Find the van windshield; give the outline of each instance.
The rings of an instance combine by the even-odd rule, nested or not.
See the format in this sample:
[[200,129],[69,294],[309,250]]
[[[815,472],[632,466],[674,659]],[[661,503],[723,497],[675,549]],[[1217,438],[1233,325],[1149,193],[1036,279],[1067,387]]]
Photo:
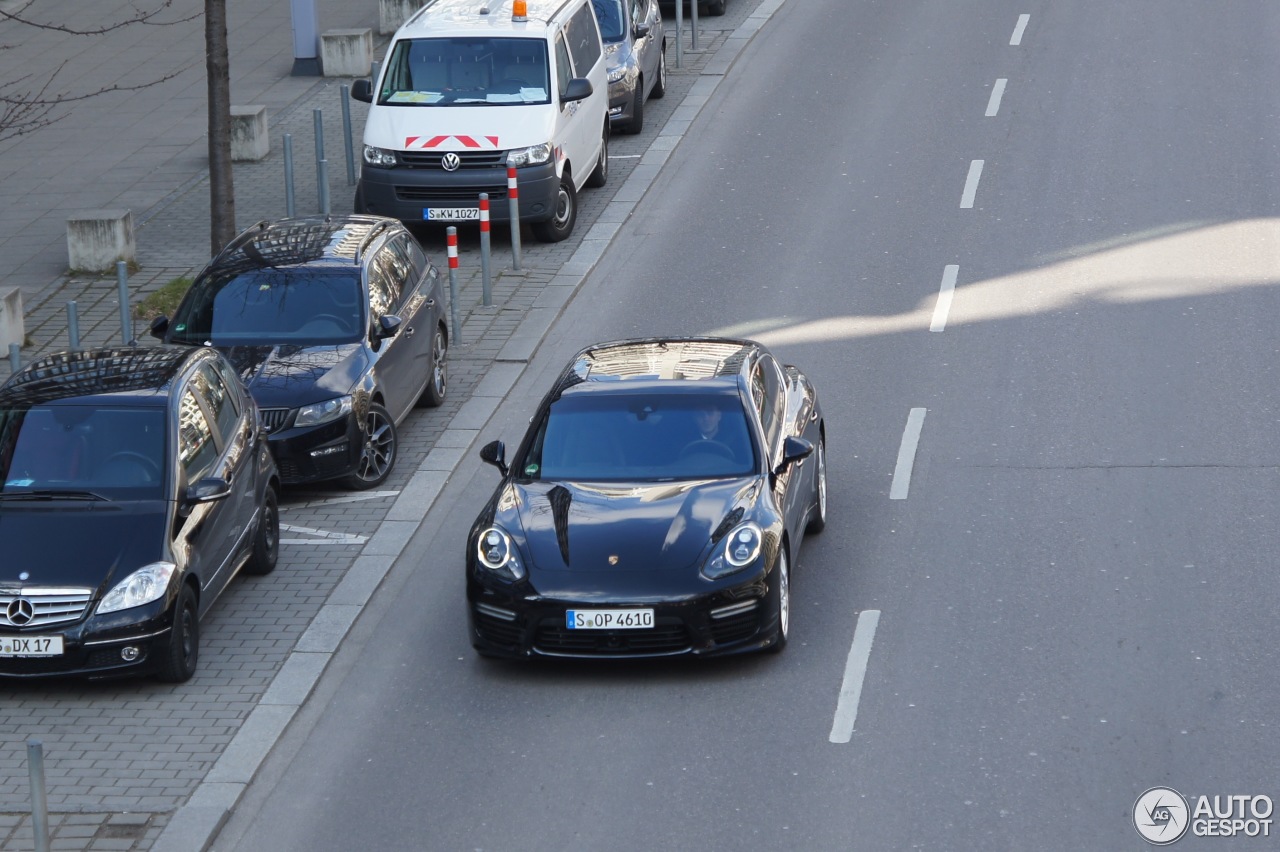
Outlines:
[[397,106],[438,106],[516,104],[545,104],[550,102],[550,90],[547,47],[543,38],[513,38],[464,37],[446,38],[403,39],[396,42],[389,57],[378,95],[378,104]]

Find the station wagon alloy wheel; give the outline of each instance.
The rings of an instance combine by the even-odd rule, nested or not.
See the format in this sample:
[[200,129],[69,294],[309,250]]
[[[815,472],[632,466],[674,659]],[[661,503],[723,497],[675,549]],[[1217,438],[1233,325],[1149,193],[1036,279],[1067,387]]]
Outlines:
[[368,489],[380,485],[388,476],[393,466],[397,451],[397,437],[394,422],[384,407],[376,403],[370,405],[366,418],[366,426],[363,438],[364,444],[360,460],[355,473],[345,480],[345,484],[352,489]]

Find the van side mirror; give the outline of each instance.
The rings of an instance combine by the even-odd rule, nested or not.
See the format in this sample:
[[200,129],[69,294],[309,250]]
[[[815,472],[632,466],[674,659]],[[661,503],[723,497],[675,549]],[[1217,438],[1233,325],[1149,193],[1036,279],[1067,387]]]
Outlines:
[[582,78],[572,78],[567,84],[565,93],[561,98],[562,104],[583,100],[593,94],[593,87],[589,80]]
[[349,94],[352,99],[366,103],[372,103],[373,99],[372,86],[371,82],[367,77],[354,80]]

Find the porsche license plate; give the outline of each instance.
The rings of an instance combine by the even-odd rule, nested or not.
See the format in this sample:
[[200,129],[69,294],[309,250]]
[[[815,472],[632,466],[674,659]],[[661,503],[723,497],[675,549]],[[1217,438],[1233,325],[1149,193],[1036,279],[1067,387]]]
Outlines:
[[26,637],[20,636],[0,635],[0,657],[48,657],[61,656],[64,652],[63,637],[59,635],[55,636],[38,636]]
[[423,217],[425,221],[458,221],[479,220],[480,214],[479,208],[424,208]]
[[652,628],[654,624],[654,611],[650,609],[592,609],[588,610],[566,610],[566,625],[568,629],[639,629]]

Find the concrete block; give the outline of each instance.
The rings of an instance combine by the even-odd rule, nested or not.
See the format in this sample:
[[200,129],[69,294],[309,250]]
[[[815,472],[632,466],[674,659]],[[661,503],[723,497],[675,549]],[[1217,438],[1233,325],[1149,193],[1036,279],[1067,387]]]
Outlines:
[[14,287],[0,295],[0,356],[7,357],[10,344],[24,345],[25,339],[25,332],[21,289]]
[[425,4],[426,0],[379,0],[379,35],[392,35],[396,30]]
[[69,268],[73,270],[99,272],[114,272],[116,263],[123,260],[133,266],[136,262],[136,247],[131,211],[124,209],[85,210],[67,218],[67,239]]
[[233,162],[255,162],[264,159],[269,151],[269,139],[266,107],[262,105],[248,105],[244,106],[232,106],[230,111],[231,123],[231,154]]
[[373,56],[373,41],[372,30],[367,28],[329,30],[321,34],[321,64],[324,77],[364,77],[369,75]]

